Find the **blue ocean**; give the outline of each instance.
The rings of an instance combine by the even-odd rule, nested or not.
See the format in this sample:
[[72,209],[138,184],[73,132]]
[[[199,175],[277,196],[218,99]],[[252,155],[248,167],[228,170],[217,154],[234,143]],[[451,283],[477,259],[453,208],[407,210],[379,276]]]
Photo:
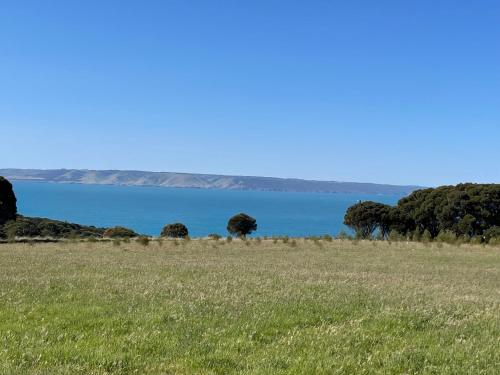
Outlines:
[[360,200],[371,200],[394,205],[402,196],[392,195],[377,195],[274,192],[241,191],[223,190],[97,185],[63,184],[29,181],[13,181],[15,192],[18,199],[18,210],[21,215],[42,217],[102,227],[114,226],[118,225],[128,227],[142,234],[158,235],[165,223],[180,222],[186,224],[192,237],[206,236],[211,233],[226,234],[226,225],[229,218],[236,213],[244,212],[256,218],[258,226],[256,236],[286,235],[290,236],[335,235],[342,229],[347,229],[342,225],[344,213],[348,207]]

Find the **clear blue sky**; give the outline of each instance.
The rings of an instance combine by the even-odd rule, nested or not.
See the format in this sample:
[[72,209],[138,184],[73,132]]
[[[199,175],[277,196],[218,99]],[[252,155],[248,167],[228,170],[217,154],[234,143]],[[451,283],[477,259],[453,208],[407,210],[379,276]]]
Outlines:
[[11,1],[2,1],[0,19],[0,167],[130,169],[254,175],[405,184],[437,185],[464,181],[500,183],[500,4],[499,0],[339,1],[109,1]]

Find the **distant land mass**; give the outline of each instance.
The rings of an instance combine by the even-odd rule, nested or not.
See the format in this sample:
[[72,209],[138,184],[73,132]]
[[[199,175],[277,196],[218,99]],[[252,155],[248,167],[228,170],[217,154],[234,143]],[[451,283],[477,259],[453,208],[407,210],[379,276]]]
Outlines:
[[189,188],[241,190],[291,192],[344,193],[373,194],[390,194],[409,195],[412,191],[422,188],[418,186],[403,186],[383,184],[308,180],[292,178],[216,175],[210,174],[200,174],[169,172],[158,172],[115,170],[58,169],[45,170],[39,169],[0,169],[0,175],[12,180],[32,180],[57,183],[99,184],[133,186],[151,186],[177,188]]

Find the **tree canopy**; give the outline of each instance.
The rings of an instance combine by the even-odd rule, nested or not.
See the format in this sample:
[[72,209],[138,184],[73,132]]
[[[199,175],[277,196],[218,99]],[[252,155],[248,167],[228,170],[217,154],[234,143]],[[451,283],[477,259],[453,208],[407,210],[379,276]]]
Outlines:
[[11,183],[6,179],[0,175],[0,225],[1,225],[8,221],[16,218],[17,212],[17,200]]
[[172,223],[174,224],[169,224],[164,227],[161,233],[162,238],[163,237],[178,238],[184,238],[188,237],[189,234],[188,229],[184,224],[180,223]]
[[380,231],[382,236],[385,236],[388,232],[389,228],[388,224],[391,207],[387,205],[370,201],[364,201],[366,202],[361,202],[349,207],[344,218],[344,224],[353,229],[359,238],[367,238],[371,237],[376,229]]
[[235,235],[239,237],[244,237],[252,232],[257,230],[257,226],[256,219],[244,213],[240,213],[230,218],[227,225],[227,229],[230,234]]
[[500,227],[500,184],[476,184],[468,183],[455,186],[445,186],[419,190],[400,200],[396,206],[392,207],[372,202],[365,202],[359,203],[349,208],[346,213],[344,222],[363,237],[369,237],[378,228],[384,237],[389,231],[394,231],[402,235],[422,234],[426,231],[434,238],[446,231],[457,236],[473,237],[480,236],[484,238],[484,234],[492,228]]

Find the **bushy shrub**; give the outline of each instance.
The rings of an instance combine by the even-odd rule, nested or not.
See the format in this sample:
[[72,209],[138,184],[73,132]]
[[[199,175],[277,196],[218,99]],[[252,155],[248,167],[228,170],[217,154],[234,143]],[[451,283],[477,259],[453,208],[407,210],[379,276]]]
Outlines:
[[110,228],[109,228],[104,231],[103,236],[103,237],[112,238],[128,238],[137,237],[138,235],[137,233],[130,229],[124,227],[118,226]]
[[143,246],[148,246],[150,241],[149,237],[145,236],[139,236],[136,241],[137,241],[137,243]]
[[488,242],[489,245],[498,246],[500,246],[500,236],[498,237],[491,237]]
[[478,245],[480,244],[484,244],[484,240],[482,236],[475,236],[471,238],[470,239],[469,243]]
[[457,236],[452,231],[446,230],[441,230],[436,238],[437,241],[452,244],[456,242]]
[[216,241],[220,240],[222,238],[219,234],[211,233],[213,234],[209,234],[208,237],[209,238]]
[[426,229],[422,234],[421,239],[422,242],[427,243],[432,241],[432,236],[429,230]]
[[187,228],[184,224],[180,223],[172,223],[174,224],[169,224],[164,227],[161,233],[162,238],[163,237],[174,238],[187,238],[189,234]]
[[392,242],[400,241],[404,239],[402,235],[397,231],[395,230],[391,230],[388,237],[389,241],[394,241]]
[[252,232],[257,230],[257,226],[256,219],[244,213],[240,213],[230,218],[227,225],[227,229],[230,234],[235,235],[239,237],[244,237]]
[[461,236],[457,236],[455,243],[455,244],[459,245],[463,244],[470,243],[471,239],[471,237],[467,235],[459,235]]
[[484,241],[487,243],[490,243],[490,240],[494,238],[500,238],[500,227],[498,226],[494,226],[485,231],[483,234]]
[[48,219],[42,218],[38,218],[26,217],[18,215],[15,220],[11,220],[4,224],[4,231],[6,235],[11,238],[18,237],[40,237],[63,238],[78,238],[101,237],[106,229],[90,226],[86,226]]
[[422,233],[418,229],[416,230],[411,234],[411,238],[412,240],[417,242],[421,240]]

